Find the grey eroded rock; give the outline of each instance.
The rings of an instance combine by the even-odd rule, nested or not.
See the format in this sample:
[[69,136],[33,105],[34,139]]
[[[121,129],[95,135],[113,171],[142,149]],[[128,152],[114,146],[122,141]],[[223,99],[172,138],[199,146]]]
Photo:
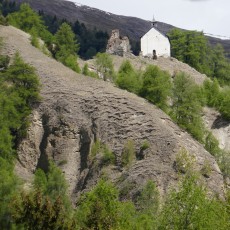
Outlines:
[[[35,67],[42,84],[41,95],[43,99],[40,105],[32,114],[32,123],[28,133],[28,137],[21,143],[16,171],[28,181],[37,167],[47,169],[47,159],[53,159],[59,165],[69,183],[69,191],[73,198],[78,194],[94,185],[102,174],[106,172],[108,176],[120,186],[131,184],[134,192],[140,188],[149,179],[154,180],[162,194],[166,192],[178,182],[178,175],[174,167],[176,154],[183,147],[195,156],[197,162],[196,167],[199,171],[208,159],[211,169],[210,176],[204,179],[214,193],[223,194],[223,177],[213,157],[197,142],[188,134],[176,126],[169,117],[153,105],[135,95],[114,87],[109,83],[77,74],[51,58],[46,56],[30,44],[28,36],[17,28],[0,26],[0,33],[5,43],[4,52],[13,55],[17,49],[25,61]],[[116,157],[116,166],[110,166],[103,168],[94,164],[96,158],[92,161],[88,156],[91,148],[95,140],[99,140],[110,147]],[[120,168],[121,156],[125,144],[129,139],[134,141],[136,153],[140,156],[129,168]],[[146,140],[149,144],[149,148],[141,152],[141,146]]]

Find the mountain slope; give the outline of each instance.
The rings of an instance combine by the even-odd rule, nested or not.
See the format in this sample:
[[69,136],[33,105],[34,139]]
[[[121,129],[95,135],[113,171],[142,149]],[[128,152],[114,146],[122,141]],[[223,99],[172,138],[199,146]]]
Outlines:
[[[119,29],[122,35],[129,36],[130,39],[134,40],[139,41],[140,37],[144,35],[151,27],[151,22],[138,18],[134,17],[130,17],[119,15],[117,15],[94,8],[83,5],[74,4],[73,2],[62,0],[13,0],[16,2],[28,2],[31,6],[31,7],[37,11],[41,10],[50,15],[55,15],[59,18],[68,20],[72,22],[78,20],[83,23],[90,28],[97,28],[106,31],[109,33],[114,29]],[[226,52],[230,56],[230,40],[223,40],[216,38],[207,36],[208,40],[212,45],[216,45],[218,43],[222,44]],[[166,34],[173,28],[176,28],[173,26],[162,22],[158,22],[157,26],[160,31]]]
[[[77,74],[56,61],[46,56],[38,50],[30,45],[29,36],[23,32],[12,27],[6,27],[0,26],[0,33],[5,42],[4,53],[12,55],[18,50],[25,61],[36,68],[42,84],[41,95],[43,99],[39,106],[35,109],[31,117],[32,123],[28,133],[28,137],[22,143],[19,149],[18,161],[16,169],[19,175],[28,181],[32,176],[35,169],[39,167],[47,169],[48,159],[53,159],[62,169],[70,185],[69,190],[73,197],[82,191],[89,188],[97,182],[99,177],[106,174],[112,180],[118,183],[118,186],[124,186],[132,182],[133,195],[149,179],[154,179],[162,195],[176,184],[179,178],[175,168],[175,161],[176,155],[181,148],[185,148],[195,157],[197,170],[201,170],[205,162],[209,162],[211,170],[209,178],[202,177],[213,191],[223,195],[223,177],[213,157],[197,142],[188,134],[176,126],[169,117],[156,107],[135,95],[119,89],[108,83]],[[116,165],[105,166],[96,163],[98,158],[90,159],[89,154],[93,144],[97,140],[108,145],[116,157]],[[121,156],[125,144],[129,140],[134,140],[135,148],[138,159],[133,162],[131,166],[127,168],[121,166]],[[143,142],[149,142],[149,148],[142,150]]]

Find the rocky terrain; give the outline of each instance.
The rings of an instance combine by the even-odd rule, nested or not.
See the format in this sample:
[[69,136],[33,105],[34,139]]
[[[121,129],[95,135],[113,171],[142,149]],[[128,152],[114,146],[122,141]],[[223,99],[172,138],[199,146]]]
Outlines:
[[[144,35],[151,27],[151,22],[138,18],[134,17],[130,17],[119,15],[117,15],[84,5],[76,4],[70,1],[60,0],[10,0],[17,2],[29,2],[32,8],[37,11],[41,10],[47,14],[51,15],[55,15],[59,18],[68,20],[74,22],[78,20],[83,23],[90,28],[97,28],[106,31],[110,34],[113,29],[119,29],[122,36],[128,36],[129,39],[139,41],[140,37]],[[222,44],[225,50],[230,58],[230,40],[223,40],[213,37],[207,36],[208,40],[212,45],[216,45],[218,43]],[[157,27],[162,33],[167,34],[172,28],[176,28],[172,25],[161,22],[158,22]]]
[[[186,132],[177,127],[167,115],[153,105],[135,95],[119,89],[109,83],[77,74],[53,59],[45,55],[30,45],[29,36],[16,28],[0,26],[0,33],[5,43],[3,52],[11,56],[18,50],[25,61],[35,67],[42,85],[41,93],[42,101],[34,110],[31,116],[31,123],[27,137],[20,145],[16,172],[26,181],[30,181],[37,167],[47,170],[48,159],[53,159],[62,169],[69,184],[69,191],[73,198],[82,191],[89,188],[97,182],[99,177],[105,174],[121,187],[133,184],[129,191],[135,193],[147,180],[151,179],[155,181],[162,195],[178,182],[179,177],[175,167],[175,156],[181,148],[186,148],[189,153],[195,157],[196,161],[195,169],[200,170],[204,167],[205,162],[209,162],[211,170],[210,175],[203,178],[213,192],[223,194],[223,177],[213,157],[197,142]],[[99,140],[110,148],[116,156],[116,164],[105,167],[99,164],[93,164],[98,159],[90,160],[89,154],[95,140]],[[121,155],[125,144],[129,140],[134,141],[137,158],[130,167],[121,167]],[[149,148],[142,151],[141,147],[145,141],[149,143]]]

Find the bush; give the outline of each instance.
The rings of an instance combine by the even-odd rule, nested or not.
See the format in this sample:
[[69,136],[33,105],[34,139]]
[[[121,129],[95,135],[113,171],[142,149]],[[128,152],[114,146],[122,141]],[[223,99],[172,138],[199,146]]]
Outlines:
[[115,159],[116,161],[115,154],[106,146],[104,146],[102,160],[103,165],[115,164]]
[[87,63],[86,63],[83,68],[82,70],[82,74],[86,76],[89,76],[94,78],[98,78],[98,75],[94,72],[89,70],[88,65]]
[[172,101],[171,117],[176,121],[178,125],[185,129],[192,134],[192,136],[202,143],[203,142],[204,132],[205,129],[203,123],[201,116],[202,110],[200,98],[200,89],[190,77],[184,73],[180,73],[175,76],[174,83]]
[[114,72],[113,62],[111,56],[109,54],[105,53],[98,53],[96,56],[95,62],[97,69],[98,76],[102,76],[102,77],[104,81],[108,80],[112,80],[113,81],[115,77]]
[[149,65],[143,75],[143,84],[141,89],[140,90],[140,95],[156,105],[160,108],[165,111],[167,111],[168,107],[168,99],[171,94],[171,91],[172,87],[170,75],[166,72],[165,71],[161,71],[157,66]]
[[223,203],[215,198],[211,197],[208,198],[208,193],[206,188],[198,183],[199,179],[193,175],[187,175],[182,181],[179,186],[179,190],[172,190],[168,196],[162,210],[159,229],[211,229],[220,229],[224,230],[229,228],[228,218],[226,210],[226,207],[224,207]]
[[121,160],[122,166],[130,166],[135,158],[136,155],[135,150],[134,142],[133,140],[129,140],[125,143],[123,151],[121,155]]
[[117,75],[116,84],[117,84],[119,88],[129,90],[127,91],[132,92],[138,94],[140,90],[142,84],[140,76],[140,73],[137,73],[132,66],[130,62],[131,61],[125,60],[127,61],[123,61],[122,65],[121,65]]
[[193,171],[193,169],[195,162],[195,157],[190,154],[185,148],[183,148],[179,150],[179,151],[176,155],[175,164],[177,172],[184,173],[188,173]]

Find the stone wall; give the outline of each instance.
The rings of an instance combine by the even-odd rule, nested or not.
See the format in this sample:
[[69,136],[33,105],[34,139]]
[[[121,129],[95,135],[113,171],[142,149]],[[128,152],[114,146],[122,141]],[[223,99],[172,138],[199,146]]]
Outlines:
[[114,29],[116,30],[112,30],[111,36],[108,42],[106,50],[107,53],[113,54],[121,56],[126,56],[126,54],[130,54],[131,53],[130,44],[129,40],[127,36],[120,38],[120,34],[118,29]]

